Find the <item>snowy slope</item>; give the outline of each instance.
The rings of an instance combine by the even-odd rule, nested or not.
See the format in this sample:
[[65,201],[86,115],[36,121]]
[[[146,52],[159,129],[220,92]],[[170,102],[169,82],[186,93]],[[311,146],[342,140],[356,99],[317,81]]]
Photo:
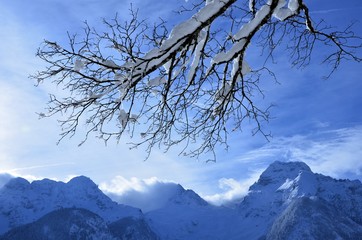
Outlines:
[[360,239],[356,236],[362,236],[362,185],[359,181],[337,180],[318,174],[313,173],[307,165],[301,162],[273,162],[262,174],[257,182],[250,187],[248,195],[241,201],[236,210],[228,208],[211,206],[202,200],[197,194],[190,190],[186,190],[180,187],[178,194],[175,194],[163,208],[147,213],[146,218],[153,230],[163,239],[246,239],[250,240],[265,239],[327,239]]
[[239,205],[239,212],[243,218],[242,225],[244,229],[243,236],[246,239],[258,239],[264,236],[268,231],[276,217],[287,207],[288,201],[285,200],[289,198],[279,189],[287,186],[290,181],[292,181],[297,178],[300,172],[311,172],[310,168],[305,164],[300,162],[282,163],[284,162],[274,162],[262,173],[258,181],[249,188],[249,192],[248,194]]
[[[263,173],[258,181],[250,187],[250,191],[239,206],[239,211],[243,218],[242,225],[244,229],[244,239],[251,239],[337,239],[343,235],[342,239],[355,239],[357,238],[345,236],[355,236],[362,233],[361,229],[362,225],[362,185],[359,181],[337,180],[318,174],[313,173],[306,164],[299,162],[274,162]],[[319,234],[332,231],[331,238]],[[343,229],[346,231],[341,231],[336,229]]]
[[122,218],[130,216],[137,217],[141,217],[142,213],[139,209],[121,205],[114,202],[100,191],[97,186],[88,178],[82,176],[74,178],[67,183],[53,181],[46,179],[30,183],[26,180],[21,178],[13,178],[0,189],[0,234],[14,227],[35,221],[46,214],[57,209],[64,208],[84,208],[97,214],[103,218],[108,222],[112,222]]
[[330,239],[334,239],[355,240],[362,239],[362,226],[358,223],[352,220],[342,209],[338,209],[329,202],[321,198],[300,197],[293,200],[277,219],[274,222],[266,237],[266,240],[288,240],[317,239],[321,240]]
[[235,239],[239,239],[238,234],[240,231],[240,226],[241,219],[239,214],[234,210],[222,207],[216,207],[210,205],[193,191],[191,190],[185,190],[182,186],[178,185],[178,190],[174,196],[170,197],[164,207],[147,213],[146,215],[146,219],[151,227],[158,235],[162,239]]
[[[360,181],[338,180],[319,174],[314,174],[307,165],[301,162],[273,162],[261,175],[258,181],[249,188],[249,192],[239,203],[236,208],[218,207],[210,205],[192,190],[186,190],[180,185],[175,184],[170,194],[158,204],[160,207],[143,215],[138,209],[117,204],[104,195],[92,181],[85,177],[77,177],[67,183],[56,182],[48,180],[36,181],[32,183],[20,178],[13,179],[0,189],[0,226],[2,233],[6,230],[22,224],[32,222],[57,209],[66,208],[84,208],[92,212],[102,219],[114,236],[121,236],[119,239],[202,239],[246,239],[250,240],[303,239],[362,239],[362,185]],[[101,232],[108,231],[102,228]]]

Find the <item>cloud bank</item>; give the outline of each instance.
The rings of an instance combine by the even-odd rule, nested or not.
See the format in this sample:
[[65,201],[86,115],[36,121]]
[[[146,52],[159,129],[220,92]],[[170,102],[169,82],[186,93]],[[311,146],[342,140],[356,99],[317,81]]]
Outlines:
[[99,185],[100,189],[106,193],[113,200],[119,203],[139,208],[144,212],[146,212],[160,208],[166,205],[169,198],[175,195],[177,191],[180,187],[178,184],[171,182],[159,180],[157,178],[141,179],[135,178],[127,179],[121,176],[118,176],[109,182],[102,183]]

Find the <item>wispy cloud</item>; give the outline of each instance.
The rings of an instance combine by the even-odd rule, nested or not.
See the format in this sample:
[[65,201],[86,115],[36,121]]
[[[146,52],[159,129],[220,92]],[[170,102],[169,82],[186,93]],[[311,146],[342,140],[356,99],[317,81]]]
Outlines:
[[60,162],[62,163],[47,164],[41,165],[37,165],[25,167],[11,169],[5,170],[8,172],[12,173],[20,171],[36,169],[43,168],[50,168],[62,166],[69,165],[75,165],[75,163],[73,162]]
[[317,10],[311,11],[312,14],[326,14],[340,12],[350,12],[351,10],[362,9],[362,7],[359,7],[355,8],[337,8],[333,9]]
[[302,161],[306,163],[311,167],[313,171],[338,178],[345,178],[349,177],[362,179],[362,163],[361,159],[362,153],[362,126],[356,126],[356,127],[331,130],[323,130],[305,135],[296,135],[289,137],[283,137],[275,138],[268,144],[258,149],[253,150],[246,154],[245,158],[242,157],[238,160],[242,161],[246,158],[249,161],[253,159],[260,160],[266,160],[269,162],[276,160],[293,161]]

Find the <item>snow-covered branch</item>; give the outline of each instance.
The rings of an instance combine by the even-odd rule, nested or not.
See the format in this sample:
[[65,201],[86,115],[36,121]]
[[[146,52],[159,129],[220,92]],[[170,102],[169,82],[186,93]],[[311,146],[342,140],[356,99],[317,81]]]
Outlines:
[[196,3],[190,11],[194,11],[193,16],[175,26],[169,33],[166,23],[162,21],[151,26],[146,22],[138,18],[137,11],[131,9],[131,19],[121,23],[118,17],[103,22],[109,30],[101,33],[86,24],[83,39],[69,34],[69,46],[62,46],[52,41],[45,41],[43,46],[38,50],[38,56],[48,64],[47,68],[33,76],[39,83],[50,80],[68,90],[69,96],[60,100],[57,96],[51,95],[47,113],[42,113],[41,117],[61,114],[62,137],[75,135],[80,123],[88,126],[85,141],[90,134],[96,133],[106,141],[113,137],[118,139],[127,132],[134,140],[134,148],[145,143],[149,154],[154,146],[164,146],[166,150],[176,145],[183,145],[181,153],[190,156],[197,157],[204,153],[211,152],[214,156],[217,145],[228,146],[227,138],[230,133],[244,129],[244,120],[249,119],[254,125],[254,132],[269,136],[262,125],[269,120],[269,107],[262,108],[255,103],[264,95],[260,86],[261,79],[275,76],[270,68],[265,65],[253,66],[248,63],[248,48],[261,52],[261,64],[272,58],[276,49],[284,47],[290,55],[291,65],[299,67],[308,64],[315,48],[321,43],[330,45],[331,52],[324,60],[332,66],[332,72],[337,69],[342,60],[362,61],[353,51],[362,46],[361,37],[355,36],[350,27],[343,31],[334,31],[321,23],[314,22],[307,6],[303,0],[209,0]]

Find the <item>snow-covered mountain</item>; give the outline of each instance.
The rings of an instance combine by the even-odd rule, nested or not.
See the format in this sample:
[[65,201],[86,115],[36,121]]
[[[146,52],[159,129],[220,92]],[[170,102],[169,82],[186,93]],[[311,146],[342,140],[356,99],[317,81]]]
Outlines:
[[[0,189],[0,225],[3,232],[8,229],[14,229],[3,236],[24,232],[24,227],[13,228],[22,224],[31,223],[25,226],[35,232],[39,229],[53,229],[44,227],[46,222],[53,222],[49,218],[60,219],[65,216],[64,222],[71,223],[60,232],[75,233],[69,230],[85,228],[84,232],[91,236],[96,233],[108,237],[103,239],[236,239],[260,240],[283,239],[362,239],[362,185],[360,181],[338,180],[318,174],[313,173],[307,165],[301,162],[274,162],[263,172],[258,181],[250,187],[248,195],[241,199],[236,208],[218,207],[210,205],[192,190],[186,190],[180,185],[175,184],[172,196],[167,196],[161,207],[143,214],[137,209],[117,204],[104,195],[90,179],[83,177],[76,178],[65,184],[48,180],[36,181],[31,184],[25,180],[20,178],[11,180]],[[79,219],[74,217],[74,211],[81,213],[84,224],[79,224]],[[75,218],[78,228],[72,226]],[[99,228],[94,228],[94,221]]]
[[223,207],[218,207],[210,205],[192,190],[186,190],[180,185],[178,185],[178,190],[174,196],[170,197],[164,207],[146,213],[146,219],[148,223],[161,239],[234,239],[230,236],[236,235],[239,231],[240,225],[240,216],[236,210]]
[[362,239],[362,185],[360,181],[338,180],[318,174],[313,173],[307,165],[301,162],[273,162],[262,174],[257,182],[250,187],[249,193],[239,205],[239,212],[243,218],[242,225],[245,229],[244,234],[244,239],[340,239]]
[[186,200],[173,200],[184,204],[168,204],[163,208],[147,213],[146,218],[151,226],[162,239],[246,239],[250,240],[269,239],[352,239],[362,239],[362,185],[360,181],[338,180],[318,174],[313,173],[305,163],[299,162],[274,162],[263,172],[258,181],[250,187],[248,195],[241,200],[236,209],[232,209],[224,207],[216,207],[202,202],[189,190],[180,191],[178,198],[182,199],[187,196]]
[[96,213],[108,222],[113,222],[125,217],[134,217],[138,218],[142,217],[141,211],[135,208],[118,204],[114,202],[101,191],[93,181],[86,177],[82,176],[71,179],[68,183],[58,182],[46,179],[30,183],[26,180],[22,178],[13,178],[0,189],[0,234],[12,228],[35,221],[46,214],[58,209],[65,208],[82,208]]

